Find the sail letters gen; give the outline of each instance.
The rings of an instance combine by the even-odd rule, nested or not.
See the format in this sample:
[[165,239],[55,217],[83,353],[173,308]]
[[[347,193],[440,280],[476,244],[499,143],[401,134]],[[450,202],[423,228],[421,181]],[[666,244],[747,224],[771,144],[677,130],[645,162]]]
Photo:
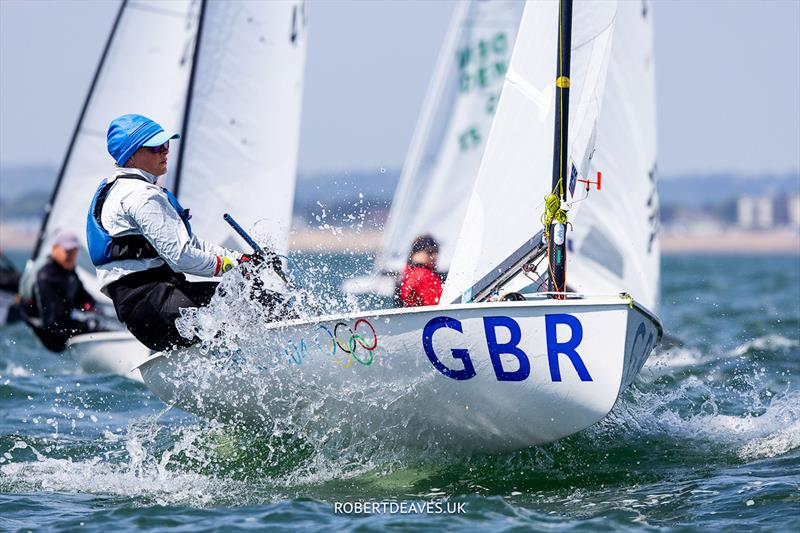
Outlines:
[[[532,372],[529,358],[519,345],[522,338],[522,332],[519,325],[513,318],[505,316],[485,316],[483,322],[487,349],[497,381],[522,381],[527,379]],[[569,314],[548,314],[544,316],[549,374],[552,382],[562,382],[561,364],[565,359],[570,362],[581,381],[592,381],[592,377],[578,352],[578,348],[583,338],[583,327],[577,317]],[[445,316],[438,316],[430,320],[423,329],[422,340],[423,349],[435,369],[444,375],[455,380],[467,380],[476,376],[476,370],[468,349],[463,347],[451,347],[449,356],[453,360],[446,365],[433,348],[433,336],[439,329],[451,329],[463,334],[463,328],[460,320]],[[570,331],[570,337],[560,340],[557,331],[560,324]],[[505,364],[500,355],[511,355],[519,363],[515,365]],[[510,339],[506,342],[498,342],[498,333],[503,330],[501,337]]]

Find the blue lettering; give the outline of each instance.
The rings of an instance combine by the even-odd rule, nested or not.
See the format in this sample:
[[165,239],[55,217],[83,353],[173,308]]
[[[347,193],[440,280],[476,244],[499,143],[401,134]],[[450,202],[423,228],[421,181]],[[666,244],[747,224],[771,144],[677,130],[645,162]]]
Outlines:
[[[637,330],[631,350],[631,355],[635,357],[637,345],[640,339],[644,340],[646,329],[644,322],[641,322]],[[653,340],[653,333],[650,333],[647,342],[643,351],[642,352],[642,357],[646,358],[652,348]]]
[[[516,321],[509,317],[484,317],[484,326],[488,349],[494,370],[498,381],[523,381],[530,375],[530,364],[527,355],[518,346],[521,339],[521,331]],[[502,366],[501,354],[511,354],[519,360],[519,369],[512,372],[506,371]],[[511,337],[510,341],[502,344],[498,343],[495,330],[498,325],[509,330]]]
[[649,354],[653,347],[653,333],[650,333],[645,349],[643,352],[643,358],[646,358]]
[[633,356],[636,352],[636,347],[641,337],[643,341],[646,331],[645,325],[642,321],[637,329],[637,331],[633,343],[631,353]]
[[463,333],[461,322],[450,317],[440,316],[432,319],[427,323],[423,331],[422,343],[425,353],[435,368],[440,372],[446,376],[458,380],[465,380],[474,377],[476,373],[467,349],[461,348],[455,349],[451,349],[452,357],[462,360],[464,368],[461,370],[454,370],[447,367],[438,359],[433,348],[432,338],[434,333],[441,328],[448,328]]
[[[558,355],[563,354],[569,358],[582,381],[593,381],[576,349],[582,340],[583,333],[580,321],[575,317],[568,314],[545,315],[546,331],[546,338],[551,379],[554,382],[561,382],[561,376]],[[558,343],[556,333],[558,324],[564,324],[569,326],[572,333],[568,342]]]

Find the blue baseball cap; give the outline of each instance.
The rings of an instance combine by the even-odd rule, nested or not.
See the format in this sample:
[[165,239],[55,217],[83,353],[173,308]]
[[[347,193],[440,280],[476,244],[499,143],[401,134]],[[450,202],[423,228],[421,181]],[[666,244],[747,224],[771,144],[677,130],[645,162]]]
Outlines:
[[143,146],[151,147],[159,146],[172,139],[180,139],[178,132],[168,133],[156,122],[146,117],[136,114],[127,114],[114,119],[109,125],[107,136],[107,148],[109,153],[119,166],[124,165],[133,154]]

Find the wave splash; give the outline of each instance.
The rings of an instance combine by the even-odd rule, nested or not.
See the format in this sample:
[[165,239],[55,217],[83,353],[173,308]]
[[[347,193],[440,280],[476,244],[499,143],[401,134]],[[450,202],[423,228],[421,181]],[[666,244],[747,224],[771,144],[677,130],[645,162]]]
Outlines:
[[[177,426],[160,420],[166,414],[134,420],[120,432],[104,431],[97,439],[97,447],[90,450],[52,448],[47,440],[19,437],[0,439],[0,492],[43,491],[91,493],[104,496],[134,498],[135,505],[184,505],[194,507],[255,504],[314,494],[329,498],[331,492],[410,495],[478,493],[530,493],[543,490],[616,483],[645,482],[654,477],[647,467],[647,456],[688,464],[744,462],[794,453],[800,446],[800,391],[761,369],[759,361],[725,352],[717,356],[691,353],[700,363],[693,367],[677,366],[671,374],[643,375],[604,421],[582,433],[556,443],[514,453],[466,458],[409,450],[392,444],[390,427],[402,419],[386,425],[387,432],[364,438],[352,431],[359,418],[333,428],[316,424],[307,410],[297,418],[257,426],[249,422],[196,422]],[[365,409],[378,407],[361,397]]]
[[[230,494],[246,494],[245,483],[233,479],[204,474],[181,466],[179,459],[183,456],[197,456],[199,443],[208,436],[195,428],[181,429],[168,449],[158,451],[151,448],[153,443],[163,439],[163,428],[151,419],[128,426],[127,433],[120,435],[105,431],[98,441],[102,451],[89,458],[74,457],[40,451],[32,439],[18,439],[4,455],[7,464],[0,465],[0,490],[7,492],[35,491],[84,493],[137,499],[141,505],[177,505],[201,506],[230,501]],[[45,439],[41,445],[51,449]]]
[[616,433],[615,428],[649,437],[658,435],[673,440],[683,440],[714,445],[742,460],[776,457],[800,449],[800,391],[796,390],[790,366],[774,365],[769,372],[764,360],[791,360],[798,355],[796,349],[800,342],[773,333],[743,342],[730,350],[716,354],[704,353],[692,347],[678,347],[654,355],[633,387],[623,395],[608,419],[596,427],[595,431]]

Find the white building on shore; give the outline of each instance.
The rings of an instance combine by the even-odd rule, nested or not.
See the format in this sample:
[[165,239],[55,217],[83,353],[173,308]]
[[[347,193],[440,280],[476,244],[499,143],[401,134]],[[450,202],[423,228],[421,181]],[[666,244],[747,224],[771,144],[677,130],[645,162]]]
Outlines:
[[770,196],[740,196],[737,201],[737,224],[740,228],[747,229],[765,229],[773,227],[775,223],[774,199]]
[[789,196],[787,200],[788,221],[789,225],[797,229],[800,229],[800,192]]

